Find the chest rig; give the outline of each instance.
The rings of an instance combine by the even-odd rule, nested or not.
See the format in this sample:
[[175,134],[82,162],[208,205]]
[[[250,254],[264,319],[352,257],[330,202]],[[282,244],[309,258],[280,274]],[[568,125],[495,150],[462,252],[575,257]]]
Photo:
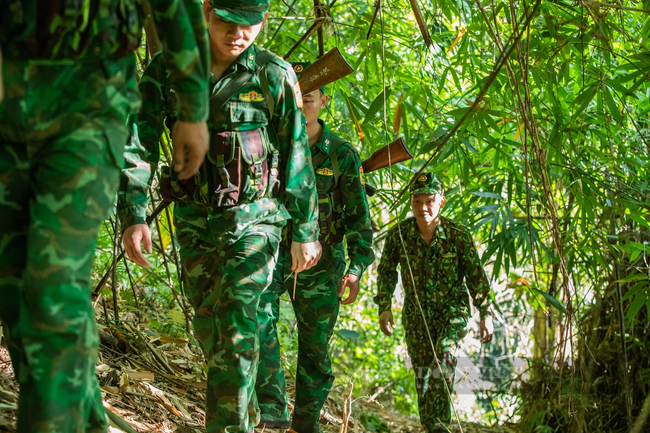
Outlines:
[[329,155],[318,149],[316,154],[312,156],[312,164],[315,171],[329,158],[332,164],[334,182],[330,191],[319,191],[318,198],[319,214],[318,219],[320,231],[319,242],[323,245],[331,245],[341,243],[343,240],[345,228],[342,216],[343,206],[342,193],[338,181],[340,177],[340,172],[337,154],[336,151],[347,142],[340,137],[334,136],[330,145]]
[[[233,131],[211,132],[209,152],[203,165],[195,176],[185,181],[179,181],[170,167],[163,170],[161,181],[161,193],[166,201],[182,201],[217,207],[227,207],[234,206],[246,200],[254,201],[266,197],[272,197],[279,189],[279,153],[276,147],[275,132],[271,124],[275,103],[268,82],[264,68],[275,55],[268,51],[262,51],[256,55],[256,67],[254,71],[247,70],[238,74],[210,100],[210,112],[218,112],[253,76],[259,76],[263,92],[269,112],[269,121],[267,126],[247,131]],[[247,197],[242,196],[244,191],[253,191]]]

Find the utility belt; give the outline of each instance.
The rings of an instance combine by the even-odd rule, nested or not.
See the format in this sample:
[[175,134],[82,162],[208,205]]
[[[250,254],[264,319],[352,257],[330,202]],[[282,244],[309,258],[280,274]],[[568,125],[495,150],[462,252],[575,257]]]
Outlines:
[[204,162],[197,173],[191,179],[180,181],[171,167],[166,166],[162,168],[160,190],[164,201],[178,201],[216,207],[230,207],[241,203],[247,186],[254,192],[253,201],[268,197],[276,197],[280,189],[279,168],[279,153],[272,145],[265,127],[247,131],[227,131],[211,134],[209,151]]

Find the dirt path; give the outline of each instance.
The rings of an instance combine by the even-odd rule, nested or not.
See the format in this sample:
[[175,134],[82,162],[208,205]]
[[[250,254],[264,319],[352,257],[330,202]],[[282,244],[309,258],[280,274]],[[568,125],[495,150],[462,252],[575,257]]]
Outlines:
[[[103,332],[100,360],[96,370],[99,377],[105,408],[126,421],[137,432],[157,431],[187,433],[202,433],[205,416],[202,405],[205,398],[205,373],[201,367],[202,359],[201,355],[190,350],[186,341],[163,336],[151,335],[145,331],[132,329],[128,337],[113,331]],[[347,431],[351,433],[379,432],[384,433],[420,433],[424,431],[418,419],[398,413],[374,403],[356,401],[347,423]],[[8,352],[0,346],[0,432],[14,432],[18,397],[18,386],[14,378]],[[343,429],[345,414],[343,409],[345,397],[333,392],[327,402],[321,417],[321,428],[324,433],[340,433]],[[516,429],[504,427],[491,427],[468,423],[462,425],[464,433],[516,433]],[[292,384],[288,382],[288,393],[291,403],[293,399]],[[117,433],[122,431],[113,422],[109,431]],[[285,433],[280,430],[268,429],[264,433]],[[451,426],[450,432],[460,433],[458,426]],[[362,425],[360,418],[364,419],[367,428]]]

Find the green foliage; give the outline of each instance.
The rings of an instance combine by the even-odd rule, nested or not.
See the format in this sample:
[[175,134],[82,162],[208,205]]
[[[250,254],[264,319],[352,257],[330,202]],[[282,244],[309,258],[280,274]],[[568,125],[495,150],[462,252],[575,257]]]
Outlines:
[[363,412],[360,416],[359,420],[367,430],[371,432],[384,433],[390,433],[391,431],[386,423],[382,421],[375,415],[368,415]]
[[[381,231],[376,234],[376,252],[380,251],[385,230],[408,213],[406,195],[399,192],[424,164],[441,176],[446,185],[446,215],[470,227],[496,287],[514,273],[531,281],[532,290],[516,290],[495,310],[513,323],[529,320],[532,309],[540,307],[552,313],[553,327],[570,320],[579,335],[590,335],[581,322],[601,301],[612,297],[619,285],[630,343],[644,340],[640,335],[650,316],[650,295],[647,245],[650,240],[650,45],[650,2],[621,1],[618,6],[593,2],[540,1],[516,3],[500,0],[419,2],[434,44],[427,48],[407,2],[386,1],[373,23],[375,3],[362,0],[331,3],[324,28],[325,48],[339,47],[356,72],[326,88],[331,101],[321,115],[329,126],[356,145],[363,159],[401,134],[416,158],[368,175],[368,181],[379,188],[370,209]],[[375,289],[374,268],[364,275],[360,297],[354,306],[343,306],[331,350],[337,376],[337,390],[355,382],[355,398],[370,395],[389,385],[377,400],[404,413],[417,414],[412,373],[407,366],[401,326],[390,339],[380,333],[372,297]],[[147,271],[129,263],[130,278],[120,264],[116,284],[121,297],[134,308],[131,287],[135,285],[142,313],[159,326],[168,321],[162,310],[179,308],[170,287],[181,288],[174,242],[150,257],[153,267]],[[273,2],[268,21],[257,42],[283,56],[315,21],[312,0]],[[280,336],[289,372],[295,367],[295,326],[288,303],[283,301]],[[107,225],[101,232],[95,259],[96,282],[104,275],[113,258],[113,230]],[[288,60],[314,60],[318,50],[316,33],[297,48]],[[504,336],[503,349],[524,351],[524,335]],[[563,419],[567,409],[553,405],[554,419]],[[532,419],[537,431],[554,431]],[[549,348],[562,347],[549,335]],[[499,61],[513,47],[506,63]],[[543,418],[546,408],[536,408]],[[161,245],[156,231],[154,245]],[[609,314],[616,321],[614,307]]]

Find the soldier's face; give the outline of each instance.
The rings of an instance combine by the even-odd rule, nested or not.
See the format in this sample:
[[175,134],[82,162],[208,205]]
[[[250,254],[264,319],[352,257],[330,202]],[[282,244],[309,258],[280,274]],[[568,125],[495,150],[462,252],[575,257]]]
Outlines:
[[414,216],[419,223],[431,224],[439,215],[440,211],[443,207],[446,199],[442,194],[416,194],[411,196],[411,205]]
[[328,96],[322,93],[320,89],[318,89],[310,93],[303,95],[303,108],[306,121],[308,125],[315,123],[318,119],[319,111],[324,108],[328,100]]
[[210,41],[210,52],[213,59],[222,62],[233,61],[254,42],[267,18],[268,13],[264,15],[264,19],[261,23],[250,26],[244,26],[224,20],[214,13],[209,1],[203,2],[203,11],[207,22]]

